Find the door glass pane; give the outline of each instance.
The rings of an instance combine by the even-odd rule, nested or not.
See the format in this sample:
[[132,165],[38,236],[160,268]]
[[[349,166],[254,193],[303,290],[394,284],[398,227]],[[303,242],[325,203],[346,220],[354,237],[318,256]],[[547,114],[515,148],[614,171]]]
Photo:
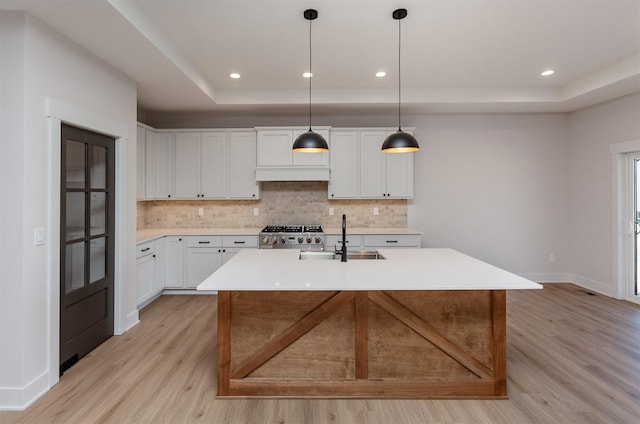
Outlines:
[[107,193],[101,192],[91,192],[90,207],[91,208],[90,215],[90,234],[95,235],[104,234],[106,226],[106,205]]
[[71,240],[84,237],[85,227],[85,192],[68,192],[66,195],[66,240]]
[[106,240],[105,236],[100,238],[91,240],[90,245],[90,262],[89,266],[90,272],[90,284],[98,281],[106,276]]
[[84,241],[79,242],[66,245],[66,270],[65,275],[66,279],[65,283],[66,293],[68,293],[81,288],[84,287],[84,268],[85,264],[84,255],[85,257]]
[[69,188],[85,188],[85,143],[76,142],[71,140],[66,140],[66,186]]
[[92,145],[90,146],[91,168],[91,183],[90,188],[97,189],[102,189],[106,188],[106,153],[107,149],[100,146]]

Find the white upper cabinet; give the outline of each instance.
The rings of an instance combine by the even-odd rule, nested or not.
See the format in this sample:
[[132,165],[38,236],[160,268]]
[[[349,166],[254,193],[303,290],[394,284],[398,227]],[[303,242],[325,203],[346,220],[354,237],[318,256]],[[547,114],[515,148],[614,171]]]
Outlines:
[[385,139],[392,131],[378,130],[374,131],[362,131],[360,135],[360,198],[413,198],[413,163],[414,157],[413,153],[381,153],[381,146]]
[[226,198],[227,194],[226,185],[226,146],[227,134],[223,132],[208,132],[204,133],[186,132],[177,132],[175,136],[175,198],[205,198],[209,199]]
[[332,142],[330,152],[331,169],[328,193],[330,199],[351,198],[357,198],[359,194],[359,186],[358,171],[359,157],[358,153],[359,135],[357,131],[332,131],[331,136]]
[[146,136],[146,129],[138,124],[137,129],[136,143],[137,147],[137,192],[136,190],[138,200],[143,200],[146,198],[145,187],[145,164]]
[[[331,132],[331,175],[328,193],[329,199],[350,199],[359,198],[382,199],[391,199],[395,198],[406,199],[413,197],[413,153],[402,153],[390,154],[381,152],[381,147],[385,138],[395,130],[380,128],[333,128]],[[412,129],[406,132],[413,133]]]
[[293,161],[293,154],[292,150],[293,138],[293,132],[290,130],[258,130],[257,137],[257,166],[291,166]]
[[259,183],[256,182],[255,170],[256,166],[256,131],[231,131],[229,134],[229,139],[227,147],[227,159],[228,197],[235,199],[255,199],[259,198]]
[[145,191],[147,199],[169,199],[173,197],[174,141],[174,134],[165,132],[154,132],[146,129],[145,152]]
[[252,131],[220,130],[222,131],[192,132],[177,132],[175,146],[175,198],[184,199],[255,199],[259,198],[259,187],[255,179],[256,147],[256,132]]

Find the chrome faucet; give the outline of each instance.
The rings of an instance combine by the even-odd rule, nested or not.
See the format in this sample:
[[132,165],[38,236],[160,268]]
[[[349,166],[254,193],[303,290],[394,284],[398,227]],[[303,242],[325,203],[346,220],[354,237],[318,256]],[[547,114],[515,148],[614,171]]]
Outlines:
[[335,252],[335,254],[341,253],[341,262],[347,262],[347,251],[346,230],[346,214],[343,214],[342,219],[342,247],[340,251],[338,251],[336,247]]

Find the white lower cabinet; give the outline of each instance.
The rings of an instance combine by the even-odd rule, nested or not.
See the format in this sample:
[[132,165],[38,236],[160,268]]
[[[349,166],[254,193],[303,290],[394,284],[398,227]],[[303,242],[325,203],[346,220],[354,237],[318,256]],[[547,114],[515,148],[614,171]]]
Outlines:
[[183,236],[165,236],[165,243],[164,278],[164,288],[178,288],[176,289],[184,288],[184,247],[185,245]]
[[212,273],[242,249],[258,247],[258,235],[190,236],[171,235],[154,240],[137,244],[137,304],[140,309],[153,300],[165,290],[193,290]]
[[[363,250],[376,250],[382,248],[421,248],[421,234],[409,234],[387,233],[385,234],[347,234],[346,240],[347,244],[347,249],[352,251]],[[329,234],[325,238],[326,250],[332,251],[336,248],[341,249],[342,243],[342,239],[341,235]]]
[[158,255],[156,244],[157,241],[149,242],[138,244],[136,264],[136,271],[137,277],[136,282],[137,298],[137,305],[140,309],[148,303],[162,291],[161,283],[160,268],[162,263],[161,259],[161,255]]

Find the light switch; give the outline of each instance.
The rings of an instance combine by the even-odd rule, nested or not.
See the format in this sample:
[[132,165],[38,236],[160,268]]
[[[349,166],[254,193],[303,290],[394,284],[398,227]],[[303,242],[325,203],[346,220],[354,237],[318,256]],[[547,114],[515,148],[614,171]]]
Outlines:
[[373,215],[377,216],[378,214],[379,216],[379,209],[378,207],[374,207],[373,210]]
[[329,208],[328,213],[331,216],[335,215],[334,214],[334,208]]
[[44,245],[45,242],[44,237],[44,228],[36,228],[34,231],[34,245],[38,246],[39,245]]
[[254,216],[259,216],[259,208],[254,208],[253,212]]

